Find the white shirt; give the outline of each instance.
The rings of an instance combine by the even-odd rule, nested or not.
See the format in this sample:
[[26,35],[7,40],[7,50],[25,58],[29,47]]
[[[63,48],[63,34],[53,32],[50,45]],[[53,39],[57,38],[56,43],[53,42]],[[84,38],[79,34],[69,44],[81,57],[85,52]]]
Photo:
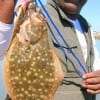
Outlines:
[[10,43],[11,37],[12,36],[13,24],[6,24],[2,22],[0,22],[0,61],[2,59],[7,50]]
[[77,36],[82,49],[82,53],[83,51],[85,61],[86,61],[87,55],[87,45],[84,34],[81,28],[79,21],[78,20],[72,21],[74,20],[70,21],[73,23]]
[[[84,58],[86,62],[87,54],[87,45],[84,34],[80,25],[79,21],[76,19],[77,20],[73,20],[69,19],[69,21],[71,21],[73,23],[77,36],[81,46],[84,57]],[[96,42],[94,38],[93,34],[92,34],[92,38],[94,47],[95,59],[93,66],[93,69],[96,70],[100,69],[100,58],[99,53],[95,45],[96,45]],[[91,33],[93,33],[92,29],[91,32]]]

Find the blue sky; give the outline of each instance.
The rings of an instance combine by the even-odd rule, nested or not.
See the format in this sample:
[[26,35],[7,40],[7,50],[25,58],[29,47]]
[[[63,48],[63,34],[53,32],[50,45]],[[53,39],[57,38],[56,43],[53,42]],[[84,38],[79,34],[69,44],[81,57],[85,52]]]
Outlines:
[[86,4],[83,8],[81,12],[82,15],[86,18],[87,18],[87,19],[92,26],[93,30],[99,32],[100,32],[100,1],[98,0],[94,1],[96,0],[91,1],[93,0],[88,0]]

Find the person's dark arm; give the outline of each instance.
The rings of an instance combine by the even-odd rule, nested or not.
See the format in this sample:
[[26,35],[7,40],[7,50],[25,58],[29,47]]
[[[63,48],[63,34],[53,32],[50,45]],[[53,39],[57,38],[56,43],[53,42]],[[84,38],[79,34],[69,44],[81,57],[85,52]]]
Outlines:
[[17,0],[0,0],[0,22],[2,22],[8,24],[12,24],[13,22],[14,16],[14,12],[15,4]]
[[0,0],[0,60],[2,60],[4,55],[5,54],[10,43],[11,38],[12,36],[13,24],[14,16],[14,12],[15,4],[17,0]]

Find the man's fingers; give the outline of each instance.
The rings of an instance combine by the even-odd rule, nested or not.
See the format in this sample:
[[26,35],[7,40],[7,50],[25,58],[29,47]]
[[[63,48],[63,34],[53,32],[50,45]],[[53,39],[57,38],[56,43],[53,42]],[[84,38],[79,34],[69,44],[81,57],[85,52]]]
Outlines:
[[91,94],[99,94],[100,92],[100,90],[95,90],[87,89],[87,92]]
[[83,75],[83,79],[91,78],[96,77],[100,77],[100,70],[99,70],[89,73]]
[[82,81],[85,83],[92,84],[96,84],[100,83],[100,77],[96,76],[98,77],[93,78],[89,78]]
[[100,84],[84,84],[83,87],[94,90],[100,90]]

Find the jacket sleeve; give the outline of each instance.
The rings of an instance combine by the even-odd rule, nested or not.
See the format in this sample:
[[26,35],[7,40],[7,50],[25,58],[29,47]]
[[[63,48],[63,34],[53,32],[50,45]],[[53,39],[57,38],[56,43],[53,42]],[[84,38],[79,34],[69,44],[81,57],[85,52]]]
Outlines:
[[96,41],[93,34],[93,30],[91,28],[92,33],[91,31],[92,35],[92,37],[94,49],[95,57],[93,67],[94,70],[100,70],[100,53],[96,46]]
[[4,55],[5,55],[6,52],[9,46],[10,42],[12,36],[13,24],[8,24],[1,22],[0,23],[0,60],[2,60]]

